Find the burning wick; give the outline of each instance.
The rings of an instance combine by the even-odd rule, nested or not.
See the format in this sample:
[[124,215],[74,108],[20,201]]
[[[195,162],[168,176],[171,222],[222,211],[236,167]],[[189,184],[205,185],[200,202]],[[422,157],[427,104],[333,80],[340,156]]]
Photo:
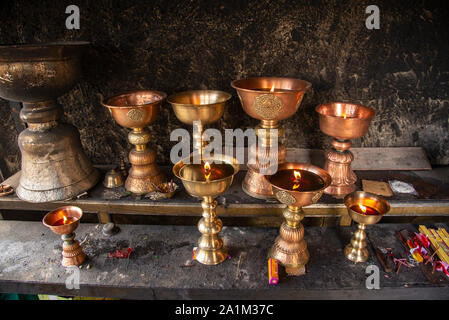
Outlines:
[[204,167],[204,171],[206,180],[210,180],[209,179],[211,175],[211,167],[209,163],[210,162],[205,162],[204,166],[202,167]]
[[347,117],[347,115],[345,113],[342,115],[343,119],[346,119]]
[[66,225],[71,223],[75,221],[76,220],[72,217],[68,217],[62,212],[59,213],[62,215],[62,219],[57,220],[53,225],[53,226],[57,226]]
[[366,215],[378,215],[379,213],[377,210],[371,207],[362,205],[363,204],[359,204],[351,207],[351,209],[361,214]]
[[366,213],[367,209],[365,205],[364,207],[362,204],[359,204],[359,206],[362,212],[365,213]]
[[300,186],[301,175],[299,171],[295,170],[294,171],[294,180],[293,178],[294,184],[292,188],[294,190],[298,189]]
[[270,93],[273,93],[275,91],[275,87],[274,84],[273,84],[270,90]]

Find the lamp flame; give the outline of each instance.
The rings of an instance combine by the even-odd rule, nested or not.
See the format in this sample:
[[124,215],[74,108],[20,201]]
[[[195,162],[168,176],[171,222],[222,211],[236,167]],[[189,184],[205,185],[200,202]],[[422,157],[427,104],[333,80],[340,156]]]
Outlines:
[[211,174],[211,167],[210,163],[206,161],[203,167],[204,169],[206,181],[207,180],[210,178]]
[[301,177],[301,175],[299,171],[295,170],[294,171],[294,184],[292,188],[294,190],[298,189],[300,186],[300,182],[299,184]]
[[363,213],[366,213],[367,209],[366,206],[361,205],[363,204],[359,204],[359,206]]
[[275,88],[275,85],[273,84],[270,90],[270,93],[274,92]]

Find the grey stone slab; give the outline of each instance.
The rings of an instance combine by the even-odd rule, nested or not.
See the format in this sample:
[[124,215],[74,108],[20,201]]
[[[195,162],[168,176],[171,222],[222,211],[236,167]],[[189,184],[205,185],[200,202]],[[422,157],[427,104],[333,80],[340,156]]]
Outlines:
[[[35,292],[65,295],[101,296],[144,299],[227,299],[250,298],[258,299],[357,298],[417,298],[419,294],[425,294],[420,298],[449,298],[449,282],[444,286],[435,286],[430,284],[419,268],[408,269],[403,268],[399,274],[392,274],[386,279],[384,271],[380,271],[380,290],[366,290],[366,266],[373,264],[380,266],[373,254],[367,263],[354,264],[344,257],[343,248],[349,241],[354,227],[326,228],[306,227],[306,236],[311,256],[306,275],[302,277],[290,277],[281,271],[280,284],[273,286],[268,284],[266,254],[278,233],[276,228],[225,227],[222,232],[226,244],[230,250],[230,259],[217,266],[205,266],[195,262],[191,263],[192,251],[200,234],[195,227],[177,226],[123,225],[119,234],[107,239],[95,224],[81,224],[77,232],[77,238],[81,241],[85,240],[83,247],[89,259],[80,271],[81,289],[77,291],[65,289],[65,279],[69,275],[60,264],[61,240],[40,223],[34,222],[0,221],[0,291]],[[394,236],[394,231],[406,228],[414,230],[415,226],[399,224],[379,224],[368,228],[368,234],[379,247],[391,247],[399,255],[401,245]],[[108,254],[117,248],[131,246],[135,250],[128,259],[109,259]],[[91,269],[85,268],[88,263]]]

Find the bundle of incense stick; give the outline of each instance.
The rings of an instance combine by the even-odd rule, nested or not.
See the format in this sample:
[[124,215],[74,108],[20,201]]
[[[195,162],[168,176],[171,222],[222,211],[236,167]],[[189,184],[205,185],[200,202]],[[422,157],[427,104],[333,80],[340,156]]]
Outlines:
[[447,231],[443,228],[438,228],[437,230],[433,229],[427,229],[424,225],[420,225],[419,230],[422,234],[426,235],[431,243],[433,249],[437,254],[441,261],[449,264],[449,235]]

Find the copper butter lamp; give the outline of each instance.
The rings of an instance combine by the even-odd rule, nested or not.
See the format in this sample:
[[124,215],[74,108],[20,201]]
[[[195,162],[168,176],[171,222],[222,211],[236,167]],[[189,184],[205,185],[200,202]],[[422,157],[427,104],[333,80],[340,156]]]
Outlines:
[[353,154],[349,150],[352,144],[350,140],[360,138],[366,134],[372,119],[375,114],[373,109],[363,106],[354,104],[334,102],[318,106],[316,109],[319,115],[320,128],[322,132],[334,138],[331,143],[332,147],[325,152],[326,161],[324,168],[332,176],[332,183],[324,192],[338,198],[342,198],[347,194],[355,191],[355,184],[357,177],[351,168],[351,164],[354,158]]
[[279,125],[279,121],[289,118],[297,111],[307,90],[311,89],[311,84],[303,80],[288,78],[265,77],[253,78],[232,81],[231,86],[236,89],[243,108],[246,113],[253,118],[260,120],[261,122],[255,129],[256,133],[263,148],[258,148],[256,143],[249,147],[249,155],[255,155],[255,164],[248,164],[248,170],[242,185],[243,190],[249,195],[255,198],[264,199],[268,199],[273,198],[272,188],[261,172],[263,168],[265,174],[273,174],[276,172],[270,172],[272,163],[269,159],[272,159],[271,150],[276,144],[277,152],[274,156],[279,164],[285,162],[286,154],[286,147],[283,141],[283,128]]
[[27,123],[27,128],[19,134],[18,142],[21,153],[21,171],[20,180],[16,193],[20,199],[31,202],[48,202],[69,199],[93,187],[99,179],[99,174],[83,151],[78,131],[74,126],[57,122],[63,114],[62,106],[57,103],[57,98],[72,89],[80,78],[81,70],[79,58],[89,43],[85,42],[59,42],[57,43],[0,46],[0,97],[11,101],[22,102],[23,106],[20,112],[20,118]]
[[350,260],[356,263],[361,262],[366,262],[369,257],[369,253],[366,247],[366,234],[365,230],[367,225],[375,224],[381,220],[382,216],[390,210],[390,204],[386,199],[378,195],[360,191],[356,191],[347,195],[344,199],[344,203],[352,220],[358,223],[358,228],[352,238],[350,243],[345,247],[344,252],[345,256]]
[[309,164],[288,162],[280,165],[276,174],[271,176],[267,176],[267,180],[270,184],[276,199],[287,206],[282,213],[285,219],[280,228],[280,235],[277,237],[273,246],[268,253],[268,257],[276,260],[285,267],[286,272],[290,275],[301,275],[305,274],[305,266],[309,259],[309,254],[306,241],[304,239],[304,228],[300,221],[304,218],[302,207],[315,203],[319,200],[322,195],[325,188],[329,186],[331,182],[331,178],[326,171],[318,167]]
[[131,128],[132,130],[128,135],[128,139],[131,144],[136,145],[134,149],[129,152],[129,161],[132,165],[125,183],[126,190],[138,195],[148,193],[154,191],[155,187],[165,182],[165,177],[156,163],[156,152],[147,146],[151,139],[147,126],[155,121],[160,111],[162,102],[166,95],[165,93],[157,91],[140,90],[119,94],[102,101],[102,105],[108,109],[115,120],[118,124],[126,128]]
[[222,91],[214,90],[193,90],[172,94],[166,100],[171,104],[177,118],[183,123],[189,125],[194,125],[193,130],[193,143],[194,151],[198,152],[202,156],[207,143],[203,136],[204,126],[210,124],[217,122],[223,115],[227,101],[231,98],[230,94]]
[[202,164],[194,164],[192,155],[189,159],[182,160],[176,164],[173,169],[173,174],[181,180],[187,192],[191,195],[203,199],[201,205],[203,210],[202,217],[198,224],[198,228],[202,235],[198,242],[198,248],[195,252],[195,259],[201,263],[207,265],[215,265],[224,261],[227,257],[227,250],[223,245],[223,239],[218,235],[222,228],[222,221],[217,216],[216,211],[217,201],[213,199],[224,193],[231,186],[234,177],[239,170],[239,165],[236,159],[223,155],[214,155],[207,158],[203,158]]
[[78,240],[74,240],[76,236],[74,232],[80,224],[80,220],[83,214],[82,210],[78,207],[74,206],[64,206],[56,209],[46,214],[43,219],[43,224],[56,234],[61,235],[61,239],[63,240],[62,265],[66,267],[74,265],[77,266],[81,265],[86,259],[86,255],[83,251],[81,246]]

